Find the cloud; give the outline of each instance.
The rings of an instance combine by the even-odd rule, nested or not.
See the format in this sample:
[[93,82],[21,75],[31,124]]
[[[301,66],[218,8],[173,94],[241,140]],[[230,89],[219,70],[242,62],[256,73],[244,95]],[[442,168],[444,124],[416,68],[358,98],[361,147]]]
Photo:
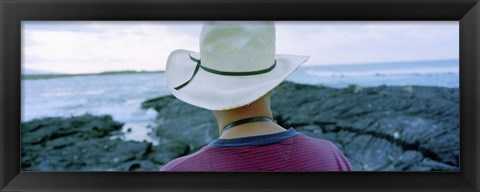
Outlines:
[[277,22],[277,52],[311,55],[311,58],[306,65],[319,64],[344,64],[367,63],[398,61],[429,60],[442,59],[454,59],[459,57],[459,35],[458,22],[303,22],[299,23],[285,22]]
[[25,29],[23,36],[25,40],[23,51],[24,63],[25,68],[43,70],[47,69],[54,72],[75,73],[99,72],[113,70],[163,70],[169,53],[176,49],[181,48],[198,50],[198,40],[193,35],[183,34],[169,29],[169,25],[154,25],[146,23],[111,23],[107,24],[97,23],[76,23],[83,26],[82,30],[78,30],[78,25],[75,29],[67,28],[59,29],[57,25],[55,30],[35,29]]
[[[201,22],[152,22],[148,21],[136,22],[95,22],[90,21],[78,22],[59,22],[29,21],[22,23],[22,62],[24,68],[65,73],[86,73],[121,70],[164,70],[168,55],[175,49],[185,49],[198,51],[198,38],[201,27]],[[310,60],[304,65],[369,63],[395,61],[446,59],[459,58],[459,27],[457,21],[441,22],[332,22],[293,22],[281,21],[277,23],[277,53],[304,55],[311,55]]]

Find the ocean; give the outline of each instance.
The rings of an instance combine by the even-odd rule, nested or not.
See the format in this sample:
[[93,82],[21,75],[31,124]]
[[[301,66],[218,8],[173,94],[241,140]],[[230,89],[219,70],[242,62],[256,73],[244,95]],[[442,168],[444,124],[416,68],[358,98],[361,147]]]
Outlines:
[[[165,84],[165,78],[163,73],[135,73],[127,74],[78,76],[44,79],[34,79],[22,80],[22,123],[36,118],[53,117],[66,117],[80,115],[87,113],[95,115],[111,115],[114,120],[125,123],[123,130],[126,134],[128,129],[132,129],[123,139],[127,140],[146,141],[156,144],[155,140],[147,135],[154,125],[156,114],[155,110],[144,110],[140,108],[142,102],[149,99],[169,94]],[[368,87],[384,85],[391,86],[411,86],[416,85],[459,88],[459,60],[441,60],[437,61],[425,61],[390,63],[342,65],[301,66],[286,80],[298,83],[318,85],[341,88],[354,84],[363,87]]]
[[440,60],[438,61],[425,61],[407,62],[389,63],[367,64],[341,65],[309,66],[301,67],[287,79],[294,82],[306,84],[319,84],[331,87],[341,88],[353,84],[363,87],[369,87],[385,85],[392,86],[403,86],[412,85],[429,86],[448,87],[450,88],[459,87],[459,60]]

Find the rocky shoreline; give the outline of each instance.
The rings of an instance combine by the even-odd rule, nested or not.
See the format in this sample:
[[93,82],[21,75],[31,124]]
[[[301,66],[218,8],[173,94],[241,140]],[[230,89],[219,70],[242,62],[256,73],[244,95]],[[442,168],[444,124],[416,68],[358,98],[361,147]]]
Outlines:
[[[426,87],[422,86],[385,86],[362,88],[354,85],[341,89],[284,82],[272,91],[272,108],[276,122],[286,128],[292,127],[304,134],[312,137],[330,140],[335,143],[346,156],[357,171],[459,171],[459,88]],[[125,141],[115,138],[123,134],[120,130],[123,124],[115,121],[109,116],[98,116],[88,115],[66,118],[59,117],[38,119],[22,123],[22,170],[27,171],[156,171],[172,159],[195,152],[219,136],[213,112],[183,103],[172,96],[165,96],[145,101],[141,107],[145,109],[154,108],[158,113],[153,134],[159,139],[159,146],[145,142]]]

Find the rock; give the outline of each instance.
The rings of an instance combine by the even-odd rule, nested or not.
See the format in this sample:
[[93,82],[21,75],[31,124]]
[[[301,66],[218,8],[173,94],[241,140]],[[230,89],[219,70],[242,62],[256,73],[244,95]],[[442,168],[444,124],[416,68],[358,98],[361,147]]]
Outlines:
[[[411,86],[407,87],[385,86],[362,88],[355,85],[341,89],[284,82],[272,91],[271,103],[275,121],[280,125],[286,128],[293,127],[307,136],[329,140],[336,144],[350,161],[356,170],[383,171],[422,170],[458,170],[459,156],[458,88],[450,88]],[[211,111],[195,107],[184,103],[171,96],[166,96],[147,101],[142,104],[145,108],[152,108],[158,111],[156,133],[162,144],[157,149],[161,157],[152,157],[156,162],[164,163],[171,159],[193,153],[219,136],[214,116]]]
[[[127,171],[132,170],[132,160],[142,159],[146,154],[149,145],[148,143],[132,142],[126,142],[118,139],[112,140],[108,138],[104,138],[100,139],[90,139],[82,142],[78,142],[72,145],[59,149],[43,150],[31,165],[32,169],[43,171]],[[142,163],[136,170],[151,170],[150,168],[156,169],[155,168],[152,163],[147,165],[149,167],[141,167]]]
[[[368,88],[363,88],[359,91],[355,91],[357,86],[352,85],[344,89],[338,89],[295,84],[287,82],[275,89],[272,93],[272,108],[275,116],[283,127],[298,127],[299,131],[311,135],[310,131],[306,132],[301,127],[315,125],[323,129],[323,134],[315,137],[330,140],[343,148],[346,155],[357,170],[406,170],[415,167],[428,167],[433,170],[451,170],[455,167],[458,171],[459,150],[458,89],[450,88],[412,86],[406,90],[402,87],[391,87],[383,86]],[[415,151],[420,154],[421,159],[414,158],[407,161],[406,151]],[[441,166],[431,163],[417,164],[422,160],[428,158],[447,166]],[[402,159],[400,164],[394,164],[398,159]]]
[[148,109],[152,108],[157,111],[157,112],[162,110],[162,108],[166,106],[171,102],[173,102],[177,100],[174,96],[170,95],[168,96],[160,97],[147,100],[142,103],[141,107],[144,109]]
[[[330,140],[344,153],[356,170],[361,171],[459,171],[459,98],[458,88],[425,87],[421,86],[398,87],[392,86],[367,87],[361,88],[355,85],[341,89],[284,82],[272,91],[271,103],[275,121],[286,129],[292,127],[307,136]],[[122,136],[121,128],[123,124],[115,121],[109,116],[99,116],[87,115],[65,118],[53,117],[34,120],[22,123],[21,131],[22,155],[21,163],[23,171],[155,171],[175,158],[194,153],[218,137],[217,124],[213,112],[181,102],[171,95],[145,101],[142,106],[150,116],[155,116],[156,126],[152,132],[158,139],[159,145],[155,146],[145,142],[125,141],[111,138]]]
[[127,171],[157,171],[161,168],[159,166],[155,164],[150,161],[146,160],[135,160],[133,161],[129,161],[116,167],[116,170]]
[[160,144],[161,145],[154,146],[152,147],[153,151],[153,152],[149,154],[148,159],[153,162],[157,164],[163,165],[178,157],[180,157],[191,153],[189,145],[186,144],[182,142],[172,142],[163,140],[165,141]]
[[[414,167],[418,166],[418,165],[424,158],[421,152],[410,150],[406,150],[405,152],[398,157],[396,162],[395,163],[395,167],[400,170],[408,170]],[[423,172],[426,169],[422,169]]]
[[165,163],[170,161],[175,158],[192,153],[200,149],[218,137],[218,130],[216,121],[213,112],[187,104],[171,96],[166,96],[162,98],[150,100],[143,103],[142,106],[148,106],[158,110],[157,123],[158,126],[155,129],[155,133],[159,140],[159,146],[155,148],[160,157],[152,157],[157,162]]
[[112,120],[111,116],[102,116],[85,115],[77,117],[65,118],[56,117],[32,120],[28,122],[22,123],[22,170],[27,171],[131,171],[133,170],[146,171],[158,170],[162,164],[155,164],[147,159],[151,144],[144,142],[123,141],[118,139],[112,139],[109,137],[119,134],[122,124]]
[[416,166],[420,166],[429,167],[430,170],[433,171],[459,171],[458,166],[453,166],[440,162],[433,160],[429,158],[424,158],[420,164]]
[[36,119],[22,124],[21,131],[22,136],[21,138],[23,144],[36,144],[54,140],[58,138],[62,138],[68,136],[78,138],[100,138],[116,130],[120,130],[123,124],[113,121],[110,116],[94,116],[89,114],[81,116],[68,118],[52,117],[41,119]]

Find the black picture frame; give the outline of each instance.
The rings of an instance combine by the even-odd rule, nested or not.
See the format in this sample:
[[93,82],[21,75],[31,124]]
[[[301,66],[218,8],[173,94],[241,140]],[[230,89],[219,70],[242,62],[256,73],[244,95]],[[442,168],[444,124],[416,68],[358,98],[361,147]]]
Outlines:
[[[235,191],[295,191],[299,190],[326,191],[480,191],[479,169],[480,155],[480,123],[480,4],[478,0],[248,0],[127,0],[123,1],[95,0],[0,0],[0,43],[0,144],[0,191],[167,191],[171,190],[186,191],[204,190]],[[401,20],[412,21],[416,20],[429,21],[441,20],[460,21],[460,172],[348,172],[326,173],[181,173],[163,172],[20,172],[20,153],[21,83],[20,79],[21,63],[21,20],[127,20],[131,21],[150,20],[351,20]]]

